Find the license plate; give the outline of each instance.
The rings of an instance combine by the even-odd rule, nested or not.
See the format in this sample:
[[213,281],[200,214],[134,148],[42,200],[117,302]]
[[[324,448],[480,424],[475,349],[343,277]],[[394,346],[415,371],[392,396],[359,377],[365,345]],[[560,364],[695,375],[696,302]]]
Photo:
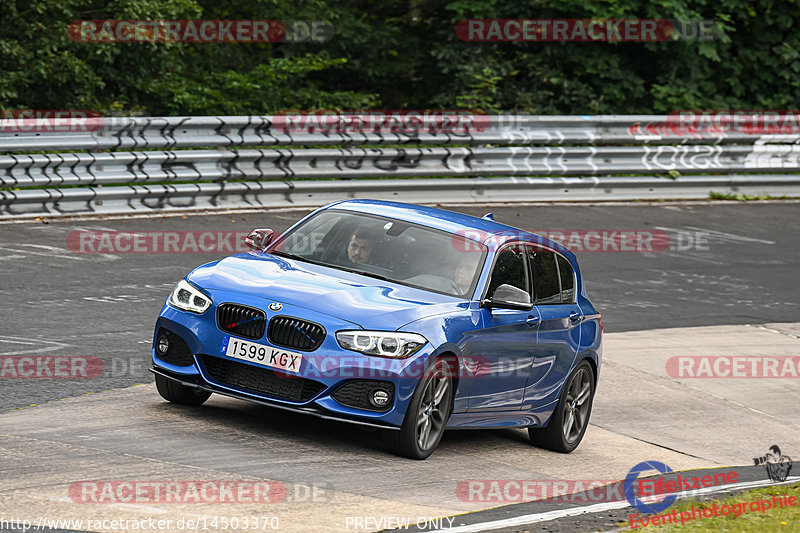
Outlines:
[[255,343],[240,339],[226,336],[224,337],[221,349],[221,353],[227,356],[290,372],[299,372],[302,359],[302,354],[292,352],[257,343]]

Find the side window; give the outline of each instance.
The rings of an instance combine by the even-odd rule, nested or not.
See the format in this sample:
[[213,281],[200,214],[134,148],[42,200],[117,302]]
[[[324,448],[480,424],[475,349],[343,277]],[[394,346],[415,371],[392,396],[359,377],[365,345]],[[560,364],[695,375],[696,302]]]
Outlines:
[[489,298],[501,284],[508,284],[530,293],[527,283],[527,274],[525,266],[525,255],[519,247],[512,246],[502,250],[497,257],[491,277],[487,295]]
[[574,301],[574,281],[573,270],[568,260],[566,260],[562,255],[557,255],[558,265],[561,283],[561,298],[563,303],[570,303]]
[[532,274],[533,280],[535,304],[548,304],[561,302],[561,290],[556,262],[555,253],[543,250],[532,251],[531,258]]

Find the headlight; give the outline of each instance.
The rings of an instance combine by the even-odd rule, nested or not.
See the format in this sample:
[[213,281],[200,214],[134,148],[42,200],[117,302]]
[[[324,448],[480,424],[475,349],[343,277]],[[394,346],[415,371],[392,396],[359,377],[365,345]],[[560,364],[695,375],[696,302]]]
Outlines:
[[181,280],[176,286],[172,292],[168,301],[169,304],[179,309],[199,313],[205,312],[211,306],[211,299],[185,280]]
[[400,332],[389,332],[356,330],[354,331],[341,331],[336,333],[337,341],[342,348],[376,356],[396,358],[407,358],[422,347],[428,341],[422,336],[417,334]]

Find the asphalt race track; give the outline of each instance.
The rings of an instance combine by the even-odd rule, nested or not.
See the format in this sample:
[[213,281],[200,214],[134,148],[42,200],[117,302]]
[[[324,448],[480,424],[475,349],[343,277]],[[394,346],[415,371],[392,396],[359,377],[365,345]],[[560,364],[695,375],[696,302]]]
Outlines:
[[[491,210],[498,221],[538,232],[653,232],[669,238],[653,251],[579,251],[578,256],[591,298],[603,315],[606,343],[592,424],[580,449],[568,456],[531,447],[522,431],[449,432],[428,461],[414,462],[388,455],[372,431],[305,417],[216,396],[200,409],[171,406],[158,397],[148,370],[153,323],[170,289],[189,269],[228,253],[75,253],[67,244],[79,231],[245,231],[256,226],[284,230],[308,210],[118,219],[51,220],[0,224],[0,289],[5,309],[0,327],[0,358],[22,355],[61,355],[95,357],[102,362],[102,373],[91,379],[23,378],[0,365],[0,449],[9,460],[0,467],[0,509],[37,516],[84,518],[127,513],[132,516],[252,515],[252,504],[198,509],[198,505],[91,505],[75,502],[66,489],[78,480],[115,479],[276,480],[286,485],[288,498],[268,509],[282,520],[280,530],[392,530],[391,522],[356,522],[353,517],[441,517],[495,507],[500,504],[460,498],[454,488],[467,479],[524,479],[619,480],[639,461],[660,460],[676,470],[750,464],[777,442],[788,456],[800,456],[799,390],[794,379],[716,380],[673,379],[664,369],[668,358],[677,355],[763,355],[800,356],[800,202],[777,201],[736,203],[503,206],[483,208],[453,206],[449,209],[479,215]],[[451,525],[495,520],[515,512],[506,510]]]

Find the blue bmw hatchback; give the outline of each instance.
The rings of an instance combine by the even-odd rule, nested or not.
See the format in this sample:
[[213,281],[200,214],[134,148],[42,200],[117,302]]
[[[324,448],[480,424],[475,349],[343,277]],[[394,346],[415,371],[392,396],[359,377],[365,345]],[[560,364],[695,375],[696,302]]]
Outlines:
[[164,399],[180,404],[201,405],[213,392],[298,412],[382,429],[392,449],[400,455],[423,460],[434,451],[446,429],[527,428],[533,444],[561,452],[571,452],[580,444],[588,424],[602,356],[600,315],[589,301],[575,255],[554,241],[491,220],[418,205],[368,200],[354,200],[330,204],[311,213],[278,237],[270,230],[253,230],[245,241],[253,250],[197,267],[175,286],[156,323],[152,354],[157,389]]

